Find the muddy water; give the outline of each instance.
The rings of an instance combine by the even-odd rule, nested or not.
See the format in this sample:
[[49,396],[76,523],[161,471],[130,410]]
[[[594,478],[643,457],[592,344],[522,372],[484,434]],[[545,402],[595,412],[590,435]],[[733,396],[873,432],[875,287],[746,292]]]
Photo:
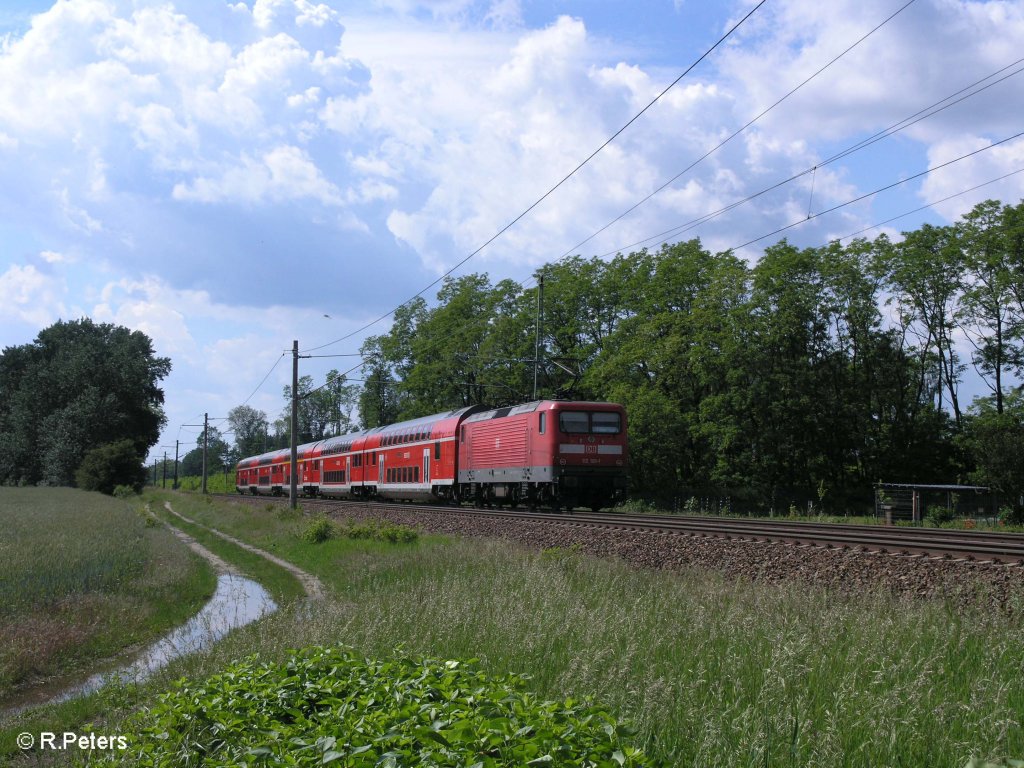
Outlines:
[[220,573],[214,594],[205,606],[187,622],[145,650],[129,664],[95,674],[80,684],[58,691],[34,691],[29,700],[22,700],[0,714],[11,715],[37,705],[47,703],[57,703],[95,692],[115,678],[125,682],[141,682],[176,658],[208,648],[221,639],[231,630],[243,626],[277,610],[277,606],[267,591],[258,583],[234,573]]

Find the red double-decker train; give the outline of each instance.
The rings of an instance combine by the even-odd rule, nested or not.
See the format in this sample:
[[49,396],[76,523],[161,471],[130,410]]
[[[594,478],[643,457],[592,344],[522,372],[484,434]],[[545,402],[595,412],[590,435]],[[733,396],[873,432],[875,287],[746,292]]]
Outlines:
[[[300,493],[311,496],[421,500],[557,507],[589,507],[596,510],[626,497],[628,461],[625,412],[620,404],[544,400],[495,409],[474,406],[305,444],[298,447],[297,483]],[[237,465],[236,486],[239,493],[286,495],[290,487],[290,451],[284,448],[241,460]]]

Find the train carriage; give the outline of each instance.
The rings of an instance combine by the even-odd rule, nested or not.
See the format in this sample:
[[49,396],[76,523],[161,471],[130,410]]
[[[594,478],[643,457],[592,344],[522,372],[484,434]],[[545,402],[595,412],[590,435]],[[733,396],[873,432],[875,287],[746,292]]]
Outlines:
[[455,442],[458,428],[463,418],[482,409],[480,405],[469,407],[441,413],[376,429],[368,434],[364,448],[364,463],[368,460],[376,469],[376,478],[367,481],[367,492],[385,498],[400,500],[447,500],[455,498],[455,484],[457,453]]
[[[324,441],[317,441],[297,446],[298,482],[298,491],[307,496],[316,496],[319,492],[321,481],[321,465],[320,450]],[[290,454],[287,462],[290,466]]]
[[331,497],[343,497],[361,494],[362,478],[355,471],[360,464],[362,443],[366,432],[359,432],[329,438],[322,442],[319,450],[322,457],[323,470],[320,488],[320,495]]
[[258,487],[258,477],[259,457],[250,457],[239,461],[236,470],[236,489],[239,493],[243,494],[247,493],[256,494]]

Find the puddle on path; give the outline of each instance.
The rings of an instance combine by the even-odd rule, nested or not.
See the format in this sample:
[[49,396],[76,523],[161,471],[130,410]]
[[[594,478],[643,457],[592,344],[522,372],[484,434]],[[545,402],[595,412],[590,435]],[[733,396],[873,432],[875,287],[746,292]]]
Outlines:
[[60,691],[37,691],[1,714],[12,715],[38,704],[63,702],[73,698],[94,693],[116,677],[125,682],[141,682],[176,658],[205,649],[220,640],[231,630],[243,626],[277,610],[277,606],[267,591],[255,581],[233,573],[223,573],[218,576],[216,591],[206,605],[187,622],[145,650],[130,664],[95,674],[82,683]]

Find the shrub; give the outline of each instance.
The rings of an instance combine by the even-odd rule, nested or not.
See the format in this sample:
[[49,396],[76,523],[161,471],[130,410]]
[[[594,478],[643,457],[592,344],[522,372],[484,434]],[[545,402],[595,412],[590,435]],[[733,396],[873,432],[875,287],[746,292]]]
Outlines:
[[315,648],[297,652],[283,662],[264,662],[252,656],[202,683],[179,682],[176,690],[162,696],[158,704],[133,716],[122,732],[136,734],[125,753],[100,757],[100,762],[151,766],[272,764],[318,766],[331,763],[356,768],[380,766],[488,766],[506,768],[525,766],[600,766],[636,768],[653,765],[645,755],[622,740],[630,732],[591,701],[542,701],[526,691],[524,676],[489,677],[469,663],[402,656],[392,660],[363,660],[347,649]]
[[932,505],[928,507],[925,518],[927,522],[937,527],[950,522],[954,519],[955,514],[953,510],[941,505]]
[[998,518],[1003,525],[1024,525],[1024,508],[1015,508],[1008,506],[1004,506],[999,509]]
[[393,543],[410,543],[418,539],[418,532],[410,527],[401,525],[393,525],[389,524],[380,528],[379,533],[379,539]]
[[323,515],[319,515],[310,522],[304,531],[302,535],[303,540],[312,544],[318,544],[334,537],[336,532],[335,527],[332,522]]
[[137,494],[135,489],[130,486],[121,484],[115,487],[112,495],[116,498],[123,499],[134,498]]
[[146,472],[132,442],[126,439],[102,445],[87,452],[75,475],[76,484],[84,490],[97,491],[110,495],[118,485],[129,486],[137,492],[141,491],[146,479]]
[[358,523],[348,520],[341,534],[348,538],[357,540],[362,539],[384,541],[392,543],[411,543],[418,540],[419,532],[408,526],[398,524],[369,521]]

